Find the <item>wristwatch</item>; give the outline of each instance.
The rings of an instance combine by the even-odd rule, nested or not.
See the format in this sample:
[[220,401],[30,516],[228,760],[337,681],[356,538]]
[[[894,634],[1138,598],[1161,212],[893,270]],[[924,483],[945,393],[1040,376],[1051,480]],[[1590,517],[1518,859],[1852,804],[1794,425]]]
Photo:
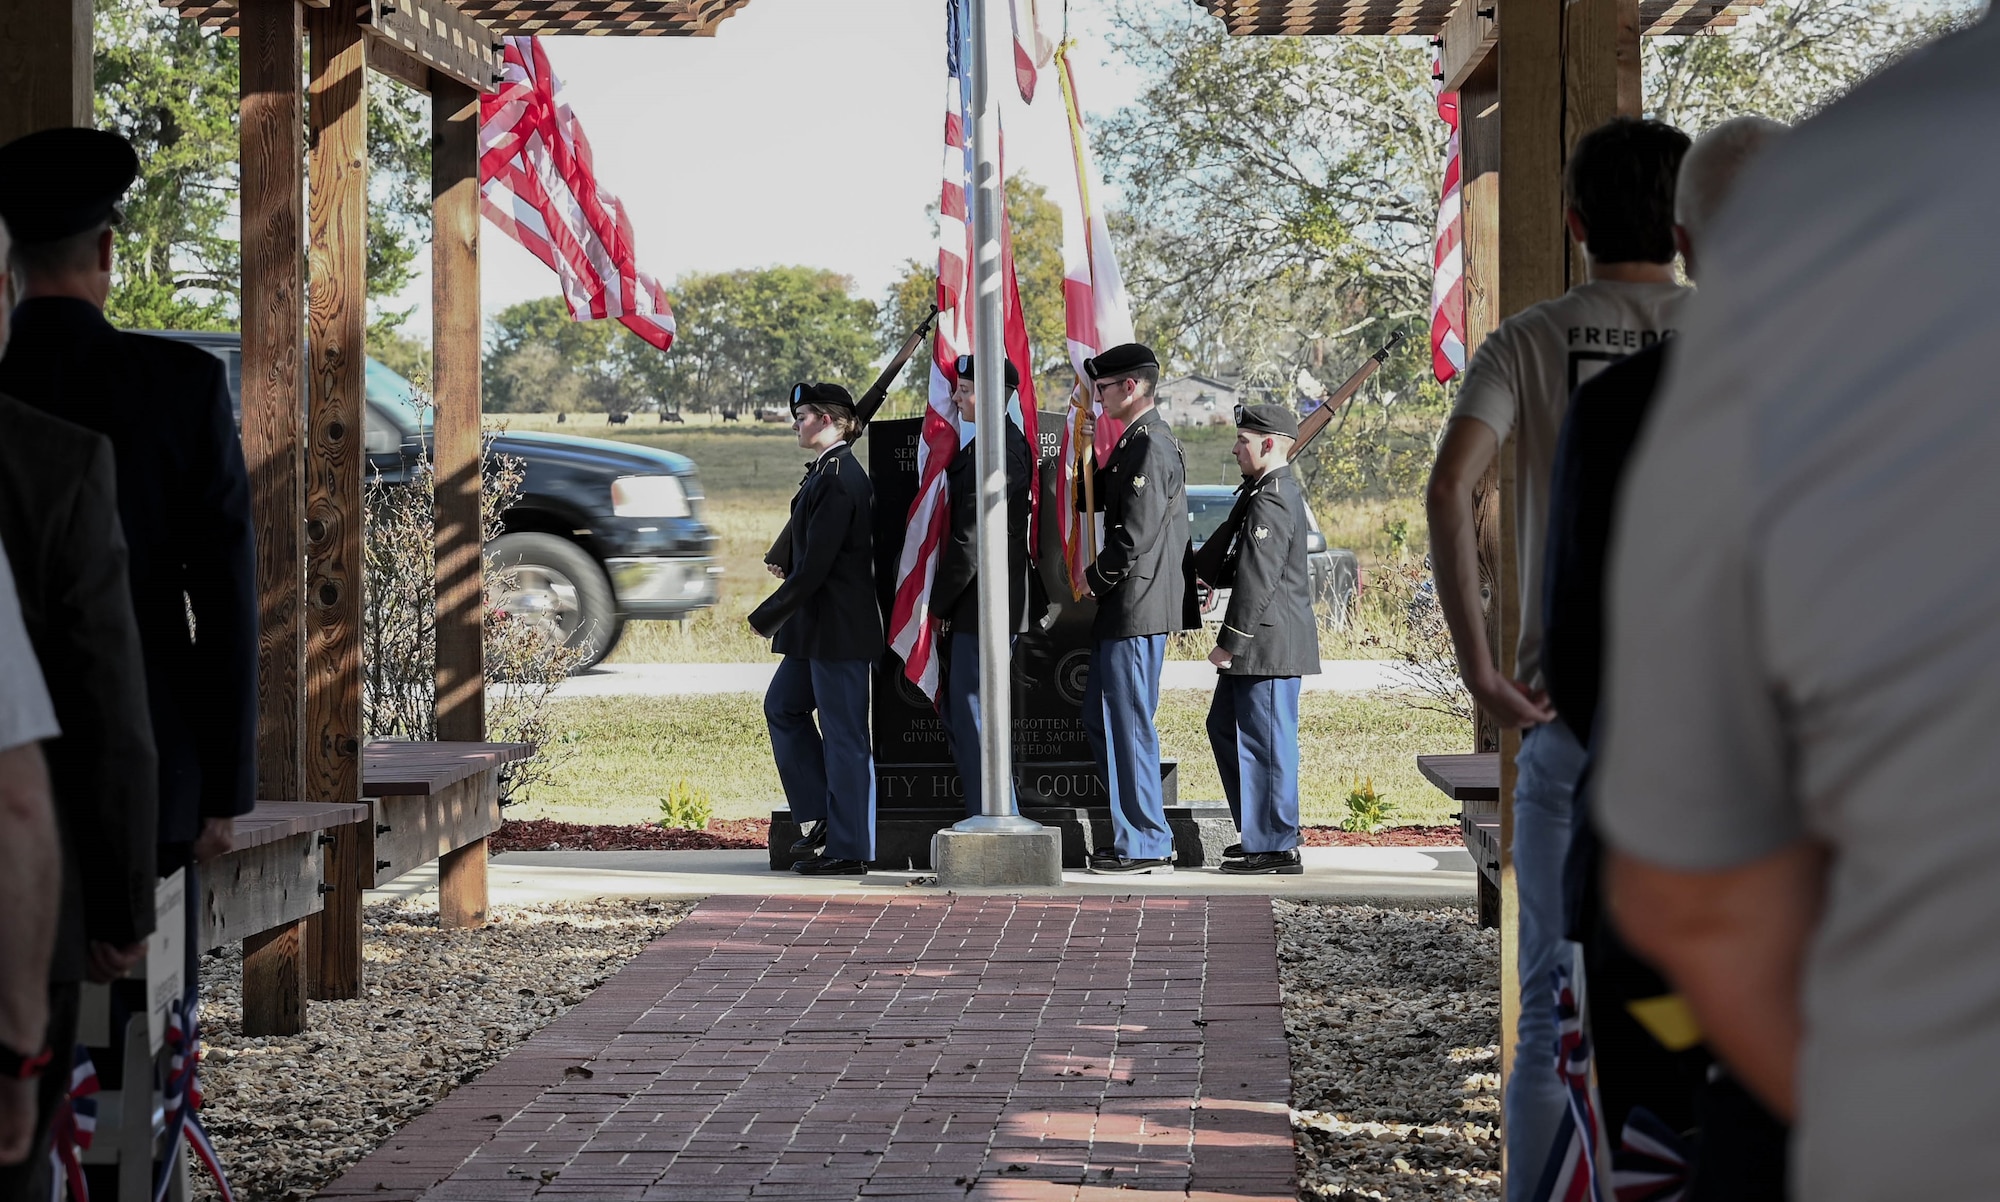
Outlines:
[[24,1056],[5,1044],[0,1044],[0,1080],[29,1080],[40,1076],[52,1061],[53,1049],[45,1049],[31,1056]]

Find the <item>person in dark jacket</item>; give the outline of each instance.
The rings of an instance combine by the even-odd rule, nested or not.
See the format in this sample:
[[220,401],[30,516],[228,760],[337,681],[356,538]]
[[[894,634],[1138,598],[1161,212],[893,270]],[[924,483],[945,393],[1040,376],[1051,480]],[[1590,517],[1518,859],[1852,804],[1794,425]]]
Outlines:
[[885,646],[883,624],[873,579],[872,486],[848,444],[860,429],[851,395],[837,384],[801,383],[792,390],[791,411],[800,447],[816,453],[792,503],[793,561],[777,590],[751,613],[748,623],[784,657],[765,696],[765,715],[788,804],[804,835],[793,851],[819,853],[794,864],[794,871],[809,875],[863,875],[874,855],[876,796],[874,765],[869,735],[870,675]]
[[[23,622],[62,733],[43,743],[61,845],[61,893],[56,945],[48,973],[48,1047],[68,1050],[75,1041],[81,981],[112,981],[139,962],[155,923],[157,774],[140,645],[126,572],[126,549],[118,520],[111,446],[104,437],[0,395],[0,545],[11,563]],[[38,1082],[34,1144],[27,1159],[0,1167],[0,1199],[49,1197],[51,1187],[45,1139],[69,1076],[53,1067]],[[10,309],[5,275],[0,273],[0,349],[4,349]],[[6,234],[0,227],[0,258],[4,258]]]
[[0,211],[14,235],[12,261],[21,295],[0,375],[0,392],[108,438],[115,458],[117,505],[127,550],[130,590],[144,661],[145,688],[157,760],[159,868],[163,874],[231,848],[234,820],[254,806],[258,615],[249,488],[222,362],[194,346],[116,330],[102,312],[110,291],[116,203],[137,175],[138,161],[129,143],[115,134],[87,129],[51,129],[0,146]]
[[[931,612],[940,618],[947,636],[943,692],[945,733],[962,781],[967,814],[976,815],[982,811],[980,677],[977,520],[979,504],[975,438],[961,446],[946,469],[951,529],[940,550],[931,592]],[[1006,423],[1008,629],[1011,635],[1021,631],[1026,618],[1029,588],[1028,522],[1036,466],[1025,435],[1011,420]],[[973,356],[960,356],[956,363],[958,378],[952,398],[962,422],[970,425],[976,417]],[[1004,362],[1006,389],[1010,399],[1019,387],[1019,373],[1013,362]]]
[[1307,551],[1309,524],[1302,494],[1288,461],[1298,435],[1297,415],[1281,404],[1238,406],[1234,454],[1245,480],[1226,528],[1235,531],[1217,585],[1232,588],[1225,618],[1209,660],[1219,671],[1207,728],[1225,793],[1243,841],[1226,852],[1220,871],[1237,874],[1302,873],[1298,773],[1298,723],[1301,678],[1320,671]]
[[1183,455],[1154,404],[1160,366],[1151,349],[1139,344],[1123,344],[1084,362],[1106,417],[1126,424],[1110,457],[1097,471],[1095,498],[1104,515],[1103,547],[1086,573],[1086,589],[1098,603],[1083,711],[1086,732],[1110,799],[1114,844],[1090,859],[1093,873],[1144,874],[1172,872],[1172,839],[1165,819],[1155,718],[1167,634],[1198,626]]

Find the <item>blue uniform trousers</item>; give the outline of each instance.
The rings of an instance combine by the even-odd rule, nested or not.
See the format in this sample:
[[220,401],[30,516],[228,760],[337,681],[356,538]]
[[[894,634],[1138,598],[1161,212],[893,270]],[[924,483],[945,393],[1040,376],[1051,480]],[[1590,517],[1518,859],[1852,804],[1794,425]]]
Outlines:
[[1223,788],[1246,853],[1284,852],[1298,847],[1302,841],[1298,781],[1298,728],[1301,681],[1299,677],[1263,677],[1220,674],[1206,724]]
[[1164,813],[1158,738],[1155,724],[1166,639],[1165,634],[1098,640],[1093,644],[1082,710],[1097,769],[1108,790],[1116,854],[1129,859],[1168,858],[1173,843]]
[[828,836],[824,854],[832,859],[873,860],[875,847],[876,779],[869,736],[870,662],[865,660],[822,660],[788,655],[783,658],[766,693],[765,712],[776,763],[792,815],[800,823],[826,820]]
[[983,804],[981,733],[984,727],[978,688],[982,663],[977,633],[954,630],[949,639],[947,667],[944,685],[944,727],[948,744],[963,785],[966,814],[974,817],[982,812]]

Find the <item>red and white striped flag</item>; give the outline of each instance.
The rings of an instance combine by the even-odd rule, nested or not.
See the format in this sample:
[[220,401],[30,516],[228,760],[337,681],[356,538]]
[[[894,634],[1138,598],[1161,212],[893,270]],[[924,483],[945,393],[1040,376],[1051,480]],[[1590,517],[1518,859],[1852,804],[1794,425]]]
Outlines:
[[589,141],[570,107],[538,37],[505,37],[503,76],[499,89],[481,97],[480,166],[482,212],[497,226],[556,272],[574,320],[616,319],[648,343],[664,351],[674,341],[675,325],[668,299],[656,280],[636,267],[632,226],[620,201],[597,185]]
[[1083,364],[1106,348],[1133,341],[1135,330],[1104,213],[1097,203],[1102,184],[1090,152],[1067,43],[1055,55],[1072,143],[1073,186],[1057,190],[1063,220],[1064,290],[1067,343],[1076,381],[1064,426],[1055,494],[1066,565],[1075,596],[1082,596],[1083,576],[1100,540],[1092,537],[1097,519],[1078,512],[1075,502],[1076,471],[1085,416],[1094,419],[1096,460],[1107,459],[1122,431],[1122,424],[1102,415]]
[[[1436,110],[1449,129],[1434,250],[1431,340],[1434,375],[1441,384],[1451,379],[1465,367],[1465,300],[1463,278],[1463,233],[1461,187],[1461,149],[1459,93],[1439,91]],[[1442,69],[1440,60],[1433,70],[1441,85]]]
[[1036,0],[1009,0],[1013,37],[1013,55],[1017,86],[1024,103],[1032,103],[1036,89],[1039,69],[1048,65],[1054,47],[1041,29]]
[[[929,601],[939,547],[949,532],[950,510],[946,490],[946,471],[960,447],[960,423],[950,397],[958,379],[956,359],[973,352],[972,248],[969,203],[973,177],[971,83],[965,69],[969,53],[969,6],[962,0],[948,0],[945,149],[939,217],[938,309],[928,401],[917,448],[918,492],[910,508],[907,532],[899,558],[889,626],[889,645],[905,662],[905,676],[933,700],[937,695],[939,675]],[[1032,449],[1038,443],[1032,361],[1013,263],[1011,231],[1003,202],[1001,216],[1004,337],[1003,355],[1014,363],[1021,379],[1019,419]]]

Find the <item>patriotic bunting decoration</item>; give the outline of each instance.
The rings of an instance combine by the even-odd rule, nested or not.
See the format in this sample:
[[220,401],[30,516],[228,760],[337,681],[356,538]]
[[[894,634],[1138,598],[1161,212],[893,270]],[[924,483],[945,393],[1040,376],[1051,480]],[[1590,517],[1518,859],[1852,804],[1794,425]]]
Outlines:
[[1090,151],[1070,56],[1071,43],[1064,43],[1055,56],[1072,146],[1073,186],[1056,189],[1063,220],[1064,290],[1066,338],[1076,382],[1063,430],[1055,494],[1064,558],[1074,596],[1082,597],[1084,571],[1095,557],[1097,517],[1078,512],[1075,493],[1078,471],[1088,453],[1083,428],[1094,421],[1096,461],[1107,459],[1123,429],[1121,424],[1102,415],[1083,364],[1102,350],[1134,340],[1133,321],[1103,211],[1097,203],[1102,185]]
[[481,97],[480,168],[482,213],[557,274],[572,317],[577,320],[616,319],[648,343],[665,352],[673,342],[676,328],[668,299],[656,280],[636,267],[632,225],[622,203],[597,184],[590,145],[536,36],[505,37],[503,77],[497,90]]
[[1620,1134],[1620,1145],[1613,1157],[1612,1192],[1618,1202],[1682,1202],[1691,1178],[1692,1158],[1688,1142],[1648,1108],[1635,1105],[1626,1118]]
[[[1438,113],[1449,129],[1434,246],[1434,275],[1431,308],[1431,344],[1434,376],[1441,384],[1455,377],[1465,366],[1465,316],[1459,93],[1439,91],[1435,101]],[[1434,76],[1442,86],[1441,58],[1434,67]]]
[[1574,990],[1572,966],[1560,963],[1550,974],[1558,1025],[1558,1041],[1554,1050],[1558,1075],[1566,1088],[1568,1104],[1550,1151],[1550,1157],[1534,1196],[1543,1202],[1596,1202],[1600,1197],[1599,1148],[1603,1137],[1591,1078],[1592,1050],[1582,1011]]
[[234,1202],[233,1193],[197,1113],[203,1101],[198,1082],[199,1043],[197,986],[190,986],[183,1000],[169,1003],[165,1039],[170,1055],[164,1090],[165,1156],[156,1175],[153,1194],[154,1202],[165,1202],[177,1162],[182,1136],[211,1174],[222,1202]]
[[[974,352],[970,199],[973,180],[971,80],[965,69],[970,52],[969,7],[964,0],[948,0],[947,9],[945,148],[939,216],[938,310],[928,400],[917,448],[918,487],[898,564],[889,625],[889,645],[904,660],[906,677],[934,701],[940,681],[929,602],[938,552],[949,529],[950,509],[946,495],[946,470],[960,448],[960,423],[950,397],[957,382],[956,358]],[[1032,448],[1037,438],[1032,360],[1013,262],[1011,232],[1003,202],[1001,224],[1004,337],[1003,355],[1014,363],[1021,379],[1019,420]]]
[[1036,0],[1010,0],[1009,4],[1013,35],[1013,54],[1017,86],[1024,103],[1032,103],[1037,85],[1039,69],[1048,65],[1054,48],[1040,26]]
[[88,1184],[83,1172],[80,1152],[91,1148],[96,1127],[100,1082],[88,1049],[79,1043],[74,1049],[69,1091],[59,1100],[51,1122],[51,1181],[67,1184],[70,1202],[89,1202]]

